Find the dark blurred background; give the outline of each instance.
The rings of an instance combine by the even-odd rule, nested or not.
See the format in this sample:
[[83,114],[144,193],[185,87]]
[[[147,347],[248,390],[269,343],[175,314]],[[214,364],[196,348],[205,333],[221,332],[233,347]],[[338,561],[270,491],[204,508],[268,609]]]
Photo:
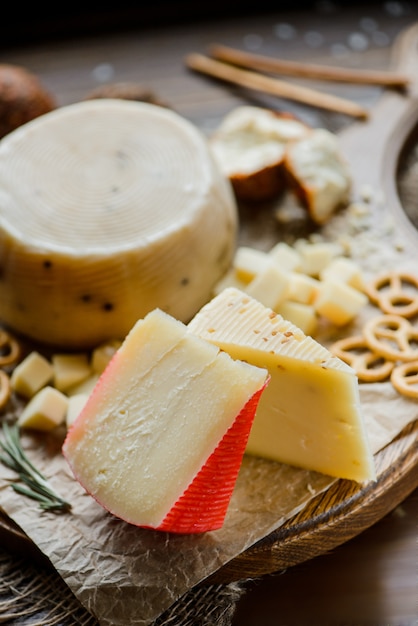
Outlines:
[[[326,11],[338,10],[339,7],[350,7],[374,4],[360,0],[253,0],[249,2],[220,0],[212,0],[208,2],[184,0],[149,0],[145,2],[129,2],[125,0],[99,3],[86,1],[87,2],[63,2],[19,4],[8,4],[0,21],[0,47],[30,45],[47,39],[51,40],[66,37],[100,34],[121,30],[147,28],[172,24],[225,18],[242,17],[254,14],[285,11],[297,11],[310,9]],[[381,6],[386,3],[382,1],[375,4]]]

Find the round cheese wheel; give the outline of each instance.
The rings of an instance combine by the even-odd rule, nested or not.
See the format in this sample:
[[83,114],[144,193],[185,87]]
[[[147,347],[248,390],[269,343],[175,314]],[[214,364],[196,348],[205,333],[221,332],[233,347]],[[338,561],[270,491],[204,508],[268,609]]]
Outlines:
[[19,333],[43,343],[71,348],[90,347],[110,338],[124,337],[138,319],[154,308],[159,308],[186,323],[210,297],[213,287],[229,266],[234,252],[238,218],[232,189],[213,159],[206,139],[196,127],[175,112],[156,105],[112,99],[83,102],[63,107],[30,122],[6,136],[0,144],[0,320]]

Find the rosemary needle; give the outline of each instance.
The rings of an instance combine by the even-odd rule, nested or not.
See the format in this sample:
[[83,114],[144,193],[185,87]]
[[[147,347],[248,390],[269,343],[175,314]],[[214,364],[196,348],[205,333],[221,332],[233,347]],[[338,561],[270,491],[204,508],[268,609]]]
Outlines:
[[4,441],[0,441],[0,446],[6,454],[0,454],[0,461],[18,474],[21,481],[24,485],[12,483],[11,486],[17,492],[38,501],[40,507],[44,510],[56,512],[65,512],[71,510],[71,505],[59,496],[53,489],[46,479],[34,465],[30,461],[26,455],[22,447],[19,434],[19,428],[17,424],[10,426],[4,422],[3,427]]

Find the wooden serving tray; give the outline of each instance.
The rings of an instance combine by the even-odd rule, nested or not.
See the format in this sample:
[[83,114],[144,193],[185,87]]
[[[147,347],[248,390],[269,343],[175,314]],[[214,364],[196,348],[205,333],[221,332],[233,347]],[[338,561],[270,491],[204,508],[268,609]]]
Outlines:
[[[321,554],[347,541],[375,523],[392,510],[418,486],[418,419],[402,431],[398,437],[376,455],[377,481],[363,486],[344,480],[336,481],[327,491],[316,497],[299,513],[278,529],[232,560],[212,575],[205,583],[224,583],[271,573],[296,565]],[[417,136],[418,122],[418,76],[413,74],[418,65],[418,23],[406,31],[400,36],[394,48],[393,61],[394,68],[410,76],[412,81],[407,94],[394,91],[386,92],[374,108],[368,121],[354,124],[340,134],[342,150],[351,167],[354,184],[354,198],[360,197],[363,186],[367,185],[382,190],[389,202],[395,218],[405,231],[405,237],[418,241],[418,231],[413,227],[402,206],[397,188],[397,174],[405,147]],[[47,561],[41,552],[13,521],[0,511],[0,540],[10,549],[39,561]],[[377,212],[378,205],[371,208]]]

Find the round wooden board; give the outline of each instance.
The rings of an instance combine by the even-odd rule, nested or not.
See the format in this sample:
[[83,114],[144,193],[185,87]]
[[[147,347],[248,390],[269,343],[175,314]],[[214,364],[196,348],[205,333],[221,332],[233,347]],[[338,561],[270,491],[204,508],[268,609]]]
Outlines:
[[[399,436],[375,456],[378,480],[363,487],[351,481],[338,480],[324,493],[316,497],[300,512],[275,531],[229,562],[207,579],[205,583],[224,583],[271,573],[296,565],[321,554],[343,543],[372,525],[393,509],[418,486],[418,420],[403,430]],[[418,121],[417,86],[413,83],[408,97],[396,92],[388,92],[378,104],[367,123],[358,123],[344,131],[341,136],[343,150],[352,168],[356,192],[365,184],[372,183],[382,187],[390,198],[393,209],[418,242],[418,233],[410,225],[400,205],[396,183],[396,174],[402,149],[416,130]],[[11,550],[40,562],[46,562],[44,555],[11,519],[0,511],[0,540]],[[415,25],[400,37],[394,56],[395,64],[401,71],[413,75],[412,68],[417,67],[418,43],[418,25]]]

